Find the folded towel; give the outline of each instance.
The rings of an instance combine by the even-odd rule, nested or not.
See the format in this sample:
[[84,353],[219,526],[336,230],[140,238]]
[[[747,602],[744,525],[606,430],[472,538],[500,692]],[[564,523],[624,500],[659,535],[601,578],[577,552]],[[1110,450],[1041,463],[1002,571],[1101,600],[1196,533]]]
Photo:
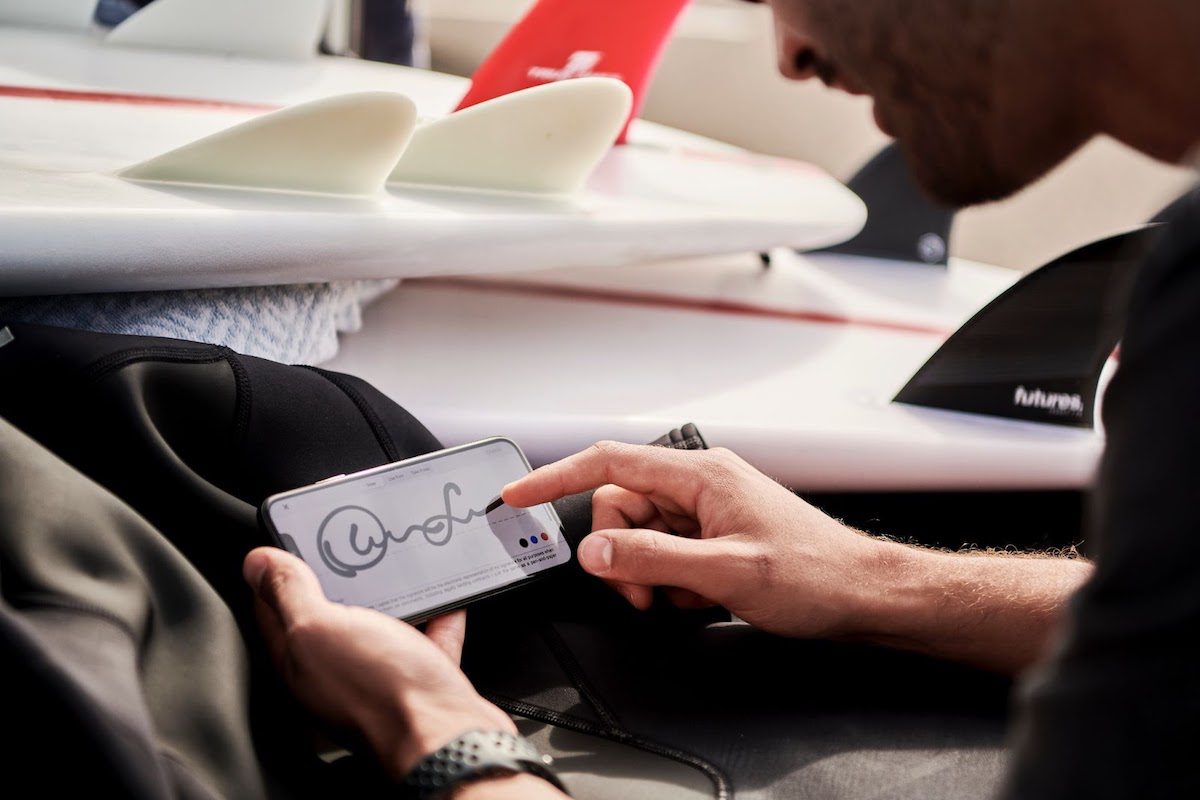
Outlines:
[[0,299],[0,321],[33,323],[101,332],[165,337],[223,345],[244,354],[292,364],[318,364],[332,358],[337,353],[339,333],[360,330],[362,307],[397,285],[397,280],[361,280],[314,284],[154,292],[66,295]]

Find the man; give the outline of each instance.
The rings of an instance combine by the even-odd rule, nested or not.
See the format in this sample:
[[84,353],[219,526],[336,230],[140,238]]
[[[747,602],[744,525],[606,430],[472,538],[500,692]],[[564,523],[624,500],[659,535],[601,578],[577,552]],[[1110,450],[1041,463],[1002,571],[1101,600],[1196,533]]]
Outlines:
[[[1200,740],[1200,562],[1194,557],[1200,522],[1193,486],[1200,462],[1200,207],[1186,203],[1142,269],[1132,296],[1119,373],[1104,403],[1108,446],[1099,481],[1093,541],[1098,556],[1094,567],[1078,559],[931,552],[870,538],[829,519],[728,452],[680,453],[604,443],[506,487],[505,500],[519,507],[595,488],[593,534],[579,546],[579,562],[641,609],[657,586],[680,606],[719,604],[754,626],[782,635],[864,640],[907,648],[1015,675],[1040,662],[1023,690],[1014,764],[1005,792],[1009,797],[1197,796],[1200,777],[1185,746]],[[1040,177],[1094,135],[1107,134],[1163,162],[1181,162],[1200,139],[1200,5],[1191,0],[1074,0],[772,0],[782,73],[872,95],[880,126],[896,137],[916,175],[931,195],[958,205],[1002,198]],[[441,620],[425,638],[369,612],[330,605],[303,564],[282,553],[259,550],[247,557],[245,575],[260,597],[264,627],[296,690],[320,712],[362,731],[397,775],[466,729],[512,729],[450,666],[461,643],[461,616]],[[456,798],[557,797],[552,786],[526,774],[467,783]],[[346,688],[334,695],[311,676],[330,671],[346,676]]]

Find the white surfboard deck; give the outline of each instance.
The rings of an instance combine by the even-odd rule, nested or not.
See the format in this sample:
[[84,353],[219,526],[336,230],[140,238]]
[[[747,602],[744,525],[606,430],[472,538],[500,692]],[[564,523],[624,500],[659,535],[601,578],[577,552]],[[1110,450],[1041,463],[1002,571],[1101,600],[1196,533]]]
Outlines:
[[819,247],[847,239],[863,225],[865,209],[857,197],[820,170],[797,162],[756,157],[705,140],[639,122],[630,134],[633,145],[613,148],[579,194],[562,196],[392,186],[375,196],[355,197],[131,182],[116,176],[117,171],[279,107],[349,92],[388,90],[409,95],[423,118],[447,114],[465,90],[465,80],[422,71],[333,57],[279,61],[103,45],[100,34],[0,27],[0,250],[0,294],[29,294],[172,289],[591,266],[611,266],[695,255],[763,250],[776,246]]
[[753,256],[718,257],[622,268],[478,278],[408,281],[366,310],[363,331],[344,337],[341,352],[327,367],[363,377],[407,408],[449,446],[493,435],[511,436],[539,465],[577,451],[598,440],[648,441],[685,422],[696,422],[712,446],[727,446],[792,488],[814,491],[1078,488],[1089,483],[1104,441],[1097,432],[895,404],[889,401],[953,330],[1018,278],[1008,270],[958,260],[946,270],[925,265],[828,255],[799,256],[781,251],[766,271]]

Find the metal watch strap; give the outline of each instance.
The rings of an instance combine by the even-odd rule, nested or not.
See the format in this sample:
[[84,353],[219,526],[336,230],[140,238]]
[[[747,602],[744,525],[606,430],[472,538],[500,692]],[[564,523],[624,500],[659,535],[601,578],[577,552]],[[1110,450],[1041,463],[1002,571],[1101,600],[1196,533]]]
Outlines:
[[566,794],[566,789],[550,768],[553,762],[550,756],[543,755],[528,741],[522,737],[505,732],[477,730],[465,733],[417,763],[408,774],[404,783],[408,796],[420,800],[437,800],[464,783],[506,773],[528,773],[547,781]]

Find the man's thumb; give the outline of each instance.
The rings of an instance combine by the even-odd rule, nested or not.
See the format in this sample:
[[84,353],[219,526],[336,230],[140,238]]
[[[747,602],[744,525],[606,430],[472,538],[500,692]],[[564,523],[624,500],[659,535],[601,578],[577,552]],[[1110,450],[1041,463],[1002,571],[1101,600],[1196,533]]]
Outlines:
[[243,565],[243,573],[246,580],[258,597],[266,603],[279,617],[284,627],[290,627],[298,620],[317,611],[325,601],[323,591],[314,573],[302,560],[282,550],[262,546],[248,554]]
[[577,556],[582,567],[592,575],[611,581],[651,586],[660,585],[680,587],[707,595],[711,592],[716,571],[720,569],[722,549],[718,540],[699,540],[643,529],[603,530],[589,535],[579,545]]

